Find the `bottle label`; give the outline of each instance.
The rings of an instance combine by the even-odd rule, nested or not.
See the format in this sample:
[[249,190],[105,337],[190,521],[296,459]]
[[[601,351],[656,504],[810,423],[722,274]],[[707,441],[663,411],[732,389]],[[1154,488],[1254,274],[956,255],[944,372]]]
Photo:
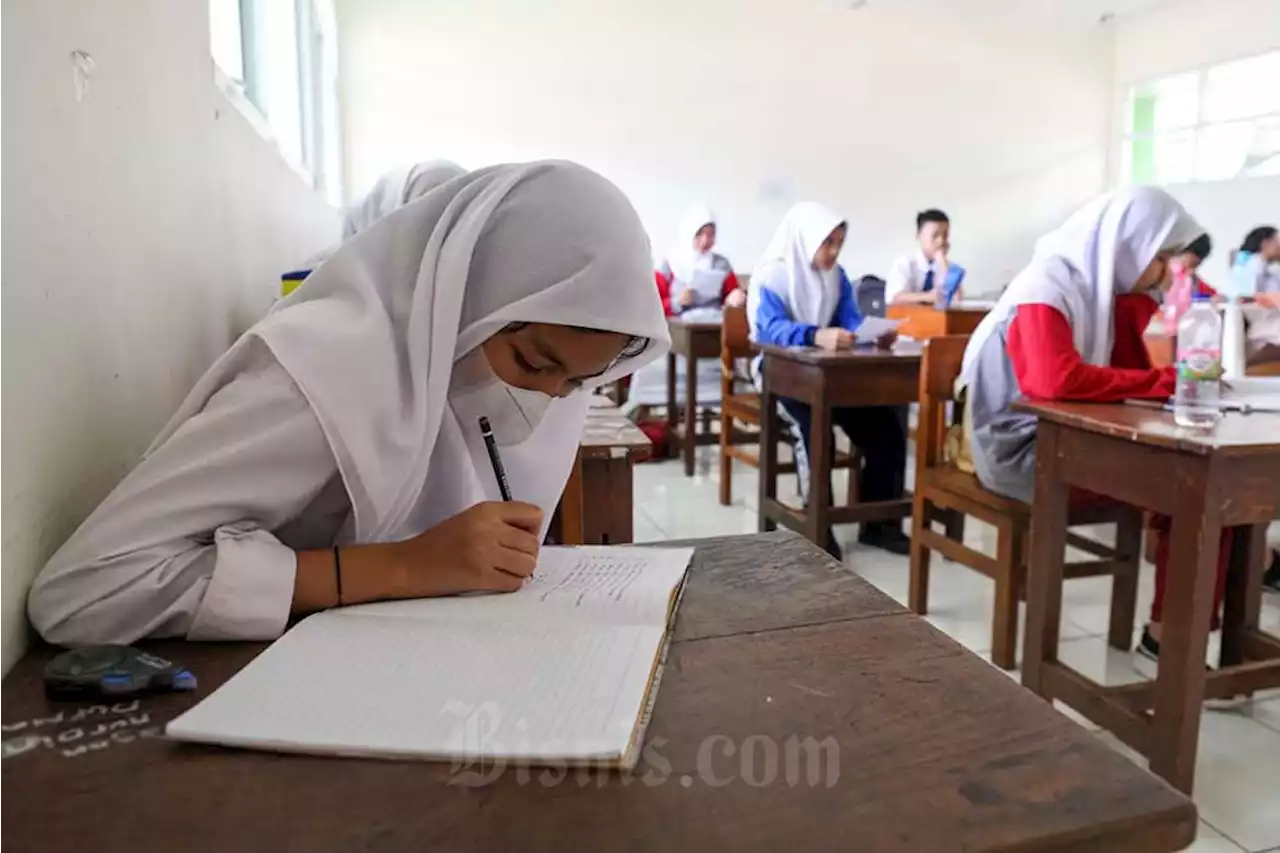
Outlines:
[[1216,349],[1183,349],[1178,355],[1177,371],[1179,378],[1200,381],[1211,381],[1220,379],[1222,375],[1221,351]]

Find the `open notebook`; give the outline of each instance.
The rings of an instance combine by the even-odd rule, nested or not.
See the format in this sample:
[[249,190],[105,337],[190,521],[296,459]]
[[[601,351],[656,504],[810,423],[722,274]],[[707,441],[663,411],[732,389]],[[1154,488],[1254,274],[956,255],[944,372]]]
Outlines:
[[469,762],[500,760],[523,764],[599,764],[630,768],[635,764],[666,649],[669,628],[692,550],[619,547],[543,548],[534,577],[517,593],[381,603],[330,611],[306,618],[198,705],[170,723],[165,732],[174,739],[277,751]]

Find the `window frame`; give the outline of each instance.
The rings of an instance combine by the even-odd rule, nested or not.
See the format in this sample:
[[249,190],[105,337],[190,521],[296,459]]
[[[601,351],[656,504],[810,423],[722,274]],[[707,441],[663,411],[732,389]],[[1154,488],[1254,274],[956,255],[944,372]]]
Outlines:
[[237,78],[221,67],[211,52],[216,85],[243,114],[252,126],[275,146],[279,154],[300,177],[336,205],[340,204],[343,181],[341,158],[341,123],[339,119],[336,86],[329,86],[332,70],[336,75],[337,59],[336,17],[331,0],[295,0],[293,31],[297,59],[293,82],[296,87],[300,148],[298,157],[286,150],[266,108],[266,72],[260,61],[268,46],[263,44],[258,17],[262,5],[276,0],[237,0],[240,32],[240,53],[243,78]]
[[[1249,180],[1268,176],[1247,174],[1223,178],[1199,178],[1201,137],[1204,130],[1244,122],[1258,123],[1268,121],[1280,122],[1280,109],[1248,117],[1208,121],[1204,119],[1206,98],[1210,72],[1220,67],[1273,55],[1280,56],[1280,47],[1264,50],[1169,71],[1135,80],[1129,83],[1121,101],[1121,116],[1117,158],[1118,182],[1122,185],[1136,183],[1133,172],[1133,156],[1135,144],[1183,134],[1190,134],[1192,147],[1190,177],[1162,181],[1157,173],[1150,181],[1160,186],[1192,183],[1209,183],[1237,180]],[[1195,119],[1191,124],[1139,133],[1132,131],[1136,95],[1166,80],[1189,74],[1196,75],[1197,90]]]

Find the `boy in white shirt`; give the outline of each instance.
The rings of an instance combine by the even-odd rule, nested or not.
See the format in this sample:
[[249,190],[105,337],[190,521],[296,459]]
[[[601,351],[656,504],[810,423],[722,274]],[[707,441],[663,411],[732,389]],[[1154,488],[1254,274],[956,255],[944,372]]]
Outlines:
[[886,304],[933,304],[944,305],[959,297],[959,289],[965,273],[963,268],[949,261],[949,218],[942,210],[930,209],[918,214],[916,220],[919,249],[897,260],[890,272],[886,284]]

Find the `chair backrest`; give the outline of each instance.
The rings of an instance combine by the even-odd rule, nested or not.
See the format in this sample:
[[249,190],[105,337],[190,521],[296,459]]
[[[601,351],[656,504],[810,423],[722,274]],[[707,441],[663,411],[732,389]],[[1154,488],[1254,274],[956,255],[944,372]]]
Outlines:
[[970,338],[966,335],[937,336],[923,343],[919,393],[919,417],[916,436],[918,469],[934,467],[943,462],[947,428],[947,404],[955,399],[955,383],[960,373],[964,352]]
[[864,317],[874,316],[879,317],[885,317],[885,296],[886,282],[882,279],[872,275],[865,275],[853,284],[854,296],[860,314]]
[[736,378],[736,367],[739,359],[750,358],[753,354],[750,338],[750,330],[745,306],[725,306],[722,319],[721,352],[722,398],[734,394],[734,382]]

